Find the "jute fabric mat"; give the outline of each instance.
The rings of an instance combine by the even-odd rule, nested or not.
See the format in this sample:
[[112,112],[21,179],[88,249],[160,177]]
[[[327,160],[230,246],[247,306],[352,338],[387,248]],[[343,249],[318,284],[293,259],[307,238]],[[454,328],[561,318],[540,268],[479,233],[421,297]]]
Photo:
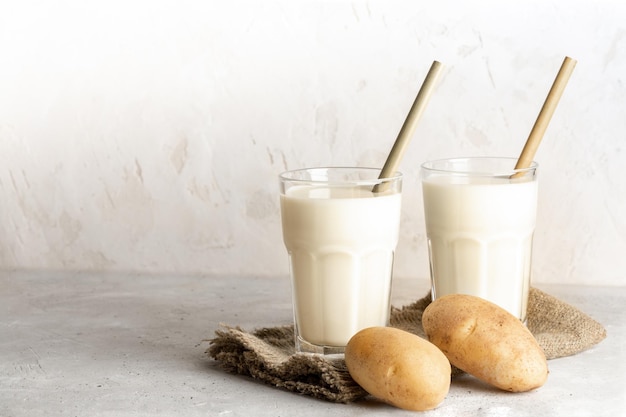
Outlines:
[[[238,327],[223,325],[215,331],[216,337],[210,340],[210,345],[206,353],[219,362],[225,371],[249,376],[272,386],[305,395],[334,402],[351,402],[368,395],[350,376],[341,356],[322,356],[295,352],[293,326],[267,327],[248,332]],[[575,307],[535,288],[530,288],[527,327],[535,337],[549,359],[573,355],[588,349],[606,337],[606,330],[602,325]],[[415,302],[400,308],[392,308],[390,326],[405,330],[425,338],[421,322],[422,314],[431,301],[430,293]],[[453,369],[453,377],[461,373],[459,369]]]

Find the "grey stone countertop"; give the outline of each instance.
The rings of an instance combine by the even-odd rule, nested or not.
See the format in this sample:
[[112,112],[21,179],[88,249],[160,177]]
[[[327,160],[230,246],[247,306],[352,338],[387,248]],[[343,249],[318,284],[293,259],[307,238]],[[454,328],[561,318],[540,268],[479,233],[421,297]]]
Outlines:
[[[532,392],[513,394],[492,389],[469,376],[454,380],[447,398],[437,409],[423,413],[400,410],[370,398],[351,404],[335,404],[283,391],[260,383],[250,378],[226,373],[204,353],[220,323],[240,326],[249,331],[258,327],[290,324],[292,319],[290,287],[286,277],[266,277],[147,275],[128,273],[89,273],[33,271],[1,271],[0,276],[0,417],[30,416],[317,416],[395,415],[400,416],[626,416],[626,287],[590,287],[559,285],[536,285],[541,289],[581,309],[606,327],[608,335],[604,341],[583,353],[549,361],[550,377],[544,386]],[[399,307],[425,295],[428,290],[428,281],[397,279],[394,283],[393,304]]]

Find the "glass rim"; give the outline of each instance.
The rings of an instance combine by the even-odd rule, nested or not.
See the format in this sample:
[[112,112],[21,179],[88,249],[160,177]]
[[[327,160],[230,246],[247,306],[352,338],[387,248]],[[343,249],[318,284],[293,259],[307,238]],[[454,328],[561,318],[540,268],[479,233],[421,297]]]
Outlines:
[[[511,157],[489,156],[479,156],[475,157],[462,157],[444,158],[427,161],[421,164],[421,169],[429,172],[445,174],[472,176],[508,176],[520,173],[529,173],[535,171],[539,165],[536,161],[532,161],[529,167],[523,168],[514,168],[518,158]],[[460,162],[477,161],[507,161],[511,162],[511,168],[495,169],[472,169],[469,164],[465,164],[465,168],[454,168],[449,166],[436,168],[436,165],[448,164]]]
[[[347,166],[321,166],[319,167],[310,167],[284,171],[278,176],[281,181],[286,181],[294,183],[328,185],[373,185],[400,180],[403,178],[403,174],[397,170],[391,177],[379,178],[382,168]],[[360,172],[367,173],[371,173],[372,175],[362,179],[361,178],[329,179],[327,175],[325,179],[309,178],[299,177],[298,175],[308,172],[312,173],[319,172],[321,177],[327,171],[332,171],[342,173],[356,173]]]

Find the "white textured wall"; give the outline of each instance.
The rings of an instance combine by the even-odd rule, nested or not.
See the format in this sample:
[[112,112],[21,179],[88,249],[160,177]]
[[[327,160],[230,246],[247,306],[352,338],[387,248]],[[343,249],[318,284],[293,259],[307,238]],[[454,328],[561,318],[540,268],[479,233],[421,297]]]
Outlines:
[[470,155],[518,155],[565,54],[579,61],[538,153],[541,187],[534,270],[536,281],[626,285],[626,183],[624,174],[626,125],[626,3],[618,1],[493,1],[470,7],[469,2],[423,1],[266,1],[262,2],[206,1],[65,1],[1,1],[0,6],[0,268],[56,268],[164,272],[287,275],[288,267],[280,232],[276,174],[286,169],[328,164],[381,166],[432,60],[438,59],[447,67],[402,165],[405,181],[402,237],[397,252],[396,274],[426,278],[428,271],[418,167],[425,159]]

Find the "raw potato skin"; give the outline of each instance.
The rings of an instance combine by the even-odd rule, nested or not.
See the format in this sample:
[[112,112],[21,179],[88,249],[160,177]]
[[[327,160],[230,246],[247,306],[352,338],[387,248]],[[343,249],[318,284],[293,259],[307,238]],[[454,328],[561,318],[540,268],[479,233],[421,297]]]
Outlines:
[[424,330],[430,341],[440,348],[453,365],[485,382],[507,391],[516,392],[528,391],[542,386],[548,378],[548,367],[545,355],[535,338],[519,319],[500,307],[484,299],[470,295],[452,294],[437,299],[424,310],[422,320]]
[[451,374],[451,366],[445,355],[432,343],[409,332],[389,327],[371,327],[360,331],[351,338],[345,349],[345,363],[352,378],[370,394],[402,409],[417,411],[433,409],[444,400],[450,388]]

